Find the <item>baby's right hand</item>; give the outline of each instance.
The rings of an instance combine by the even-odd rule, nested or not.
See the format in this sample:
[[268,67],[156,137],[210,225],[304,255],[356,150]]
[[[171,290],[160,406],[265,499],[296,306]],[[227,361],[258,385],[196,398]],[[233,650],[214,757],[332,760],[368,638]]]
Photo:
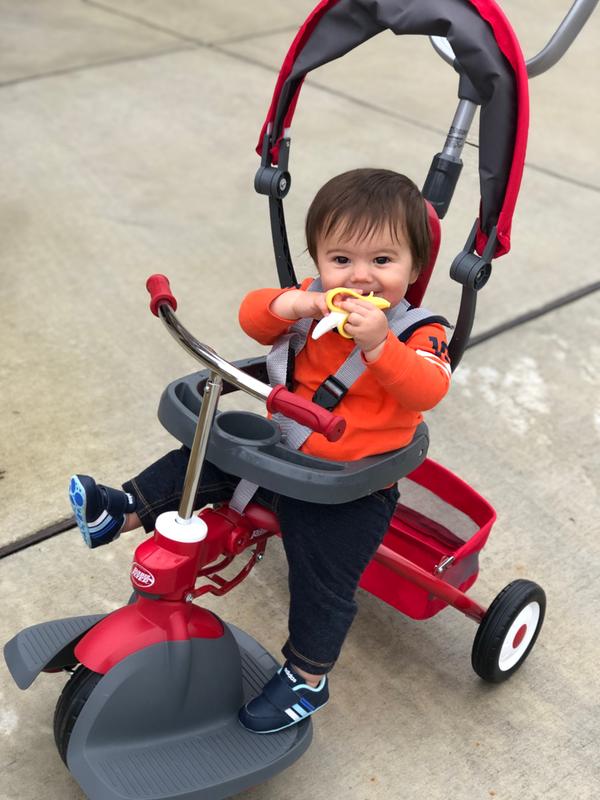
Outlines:
[[314,292],[298,291],[296,311],[298,318],[309,318],[320,319],[330,312],[326,302],[326,294],[322,292]]
[[325,298],[325,293],[319,292],[308,292],[300,290],[291,290],[280,295],[271,303],[271,311],[281,317],[289,319],[311,318],[320,319],[329,312]]

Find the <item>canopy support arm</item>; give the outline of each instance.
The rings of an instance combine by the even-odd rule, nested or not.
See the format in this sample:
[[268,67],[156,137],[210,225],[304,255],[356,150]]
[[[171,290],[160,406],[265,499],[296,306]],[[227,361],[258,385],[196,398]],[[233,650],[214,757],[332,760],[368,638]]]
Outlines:
[[433,159],[423,187],[423,196],[431,203],[439,218],[443,219],[449,208],[463,165],[461,154],[478,105],[474,100],[461,97],[445,142],[442,152],[435,155]]
[[491,262],[497,245],[496,228],[492,230],[482,257],[474,253],[479,220],[476,220],[467,240],[465,247],[456,257],[451,265],[450,276],[462,285],[461,301],[455,329],[449,345],[449,355],[452,371],[456,369],[468,344],[475,316],[478,291],[486,284],[491,274]]
[[261,157],[261,164],[255,176],[254,186],[257,193],[264,194],[269,197],[269,207],[271,231],[276,263],[277,273],[281,287],[298,286],[288,241],[283,204],[283,199],[287,194],[291,186],[291,178],[288,168],[290,145],[290,137],[285,135],[280,144],[278,164],[273,166],[270,158],[271,142],[271,129],[265,133]]

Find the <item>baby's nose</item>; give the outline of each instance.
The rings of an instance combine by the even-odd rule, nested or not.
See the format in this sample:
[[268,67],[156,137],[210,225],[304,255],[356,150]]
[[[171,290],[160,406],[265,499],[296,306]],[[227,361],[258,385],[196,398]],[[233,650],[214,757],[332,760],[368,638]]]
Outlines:
[[370,279],[371,273],[370,265],[366,262],[356,262],[352,274],[352,279],[355,283],[368,281]]

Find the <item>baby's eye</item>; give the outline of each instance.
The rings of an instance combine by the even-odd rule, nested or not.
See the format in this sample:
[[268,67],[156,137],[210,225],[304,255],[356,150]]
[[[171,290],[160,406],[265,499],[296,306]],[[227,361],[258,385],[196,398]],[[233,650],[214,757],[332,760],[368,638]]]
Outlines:
[[336,264],[345,265],[349,263],[349,258],[344,256],[334,256],[333,260]]
[[389,257],[385,256],[379,256],[374,259],[375,263],[379,265],[383,265],[390,262],[391,260]]

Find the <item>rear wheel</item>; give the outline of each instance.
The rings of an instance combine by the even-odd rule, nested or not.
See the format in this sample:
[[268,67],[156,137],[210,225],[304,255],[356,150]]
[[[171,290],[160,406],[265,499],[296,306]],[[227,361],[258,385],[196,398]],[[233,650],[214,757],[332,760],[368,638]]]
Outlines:
[[54,716],[54,738],[61,758],[65,764],[69,742],[75,724],[86,702],[103,675],[90,670],[83,665],[79,665],[66,684],[57,703]]
[[476,673],[486,681],[497,683],[505,681],[522,665],[533,647],[543,623],[546,604],[546,598],[543,589],[536,583],[521,579],[512,582],[501,591],[491,604],[479,626],[472,649],[472,666]]

